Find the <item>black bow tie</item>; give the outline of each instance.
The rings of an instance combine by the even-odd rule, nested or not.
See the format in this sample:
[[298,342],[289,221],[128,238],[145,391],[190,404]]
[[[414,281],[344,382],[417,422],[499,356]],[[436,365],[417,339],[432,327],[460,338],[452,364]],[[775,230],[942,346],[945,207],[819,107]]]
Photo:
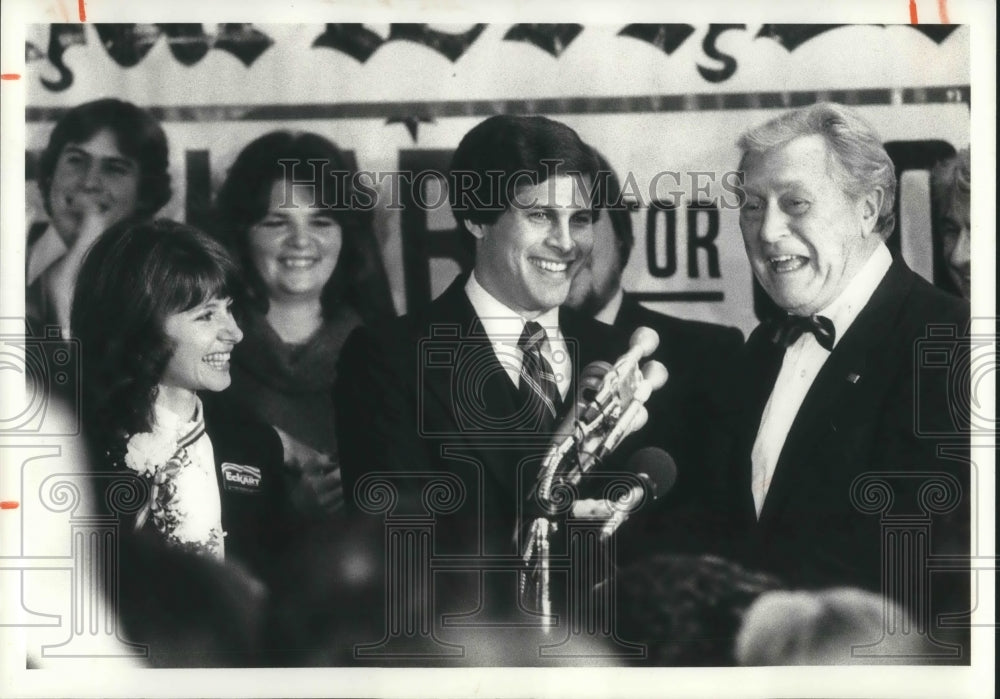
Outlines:
[[771,334],[771,341],[786,348],[793,344],[805,332],[813,333],[821,347],[832,352],[836,336],[834,324],[829,318],[817,315],[807,316],[788,315],[784,319],[774,322]]

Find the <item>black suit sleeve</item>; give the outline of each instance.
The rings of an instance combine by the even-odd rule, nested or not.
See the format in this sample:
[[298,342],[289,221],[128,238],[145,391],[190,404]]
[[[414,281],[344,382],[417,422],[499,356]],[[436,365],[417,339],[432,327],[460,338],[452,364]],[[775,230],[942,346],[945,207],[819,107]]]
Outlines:
[[355,510],[359,495],[355,488],[363,475],[376,471],[414,471],[427,469],[425,446],[420,438],[416,351],[408,352],[405,340],[389,337],[366,327],[359,327],[349,337],[341,352],[334,392],[335,413],[345,497],[349,507]]

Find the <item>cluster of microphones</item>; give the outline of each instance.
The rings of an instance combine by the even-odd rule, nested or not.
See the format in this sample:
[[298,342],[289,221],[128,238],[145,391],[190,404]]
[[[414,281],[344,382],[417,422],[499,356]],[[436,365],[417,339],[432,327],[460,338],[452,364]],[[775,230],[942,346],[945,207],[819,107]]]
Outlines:
[[[659,343],[659,334],[647,327],[640,327],[632,335],[627,352],[613,364],[601,361],[588,364],[582,371],[576,404],[558,427],[540,470],[536,486],[530,496],[540,507],[541,512],[531,524],[523,551],[525,570],[523,580],[534,579],[536,583],[533,595],[538,602],[535,606],[548,613],[549,536],[557,527],[555,517],[563,510],[562,493],[575,488],[584,476],[606,462],[627,436],[642,428],[648,419],[645,404],[652,394],[666,383],[669,374],[663,364],[655,360],[645,361],[640,370],[640,364],[655,351]],[[608,540],[628,517],[646,501],[660,498],[672,489],[677,479],[677,468],[673,458],[658,447],[644,447],[631,455],[621,470],[634,485],[614,500],[577,500],[570,509],[574,517],[604,520],[600,539]]]

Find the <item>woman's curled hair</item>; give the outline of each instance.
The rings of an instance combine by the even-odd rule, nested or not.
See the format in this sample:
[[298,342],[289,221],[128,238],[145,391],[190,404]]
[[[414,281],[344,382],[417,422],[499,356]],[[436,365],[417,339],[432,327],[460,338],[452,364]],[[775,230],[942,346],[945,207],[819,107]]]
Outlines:
[[243,287],[238,268],[224,248],[203,232],[186,225],[164,219],[137,223],[122,222],[106,231],[87,253],[78,276],[71,314],[71,333],[80,344],[83,409],[83,422],[95,446],[105,451],[120,448],[128,435],[151,430],[157,386],[174,350],[164,331],[165,321],[172,314],[186,311],[214,298],[231,298],[239,304],[237,295]]

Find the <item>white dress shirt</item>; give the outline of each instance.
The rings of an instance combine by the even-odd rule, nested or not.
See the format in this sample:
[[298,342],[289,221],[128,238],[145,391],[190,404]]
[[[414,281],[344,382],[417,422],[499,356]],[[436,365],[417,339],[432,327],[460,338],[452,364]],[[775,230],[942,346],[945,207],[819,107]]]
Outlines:
[[[803,332],[801,336],[785,350],[782,365],[763,413],[751,454],[752,470],[751,488],[758,519],[778,461],[789,431],[807,393],[831,352],[821,347],[813,333]],[[836,331],[834,348],[870,298],[892,264],[891,254],[884,244],[880,244],[841,294],[818,314],[831,319]]]
[[[472,273],[465,286],[465,292],[482,324],[498,359],[515,386],[519,386],[523,353],[517,346],[527,320],[503,304],[482,287]],[[559,327],[559,307],[550,309],[533,320],[545,329],[547,337],[541,348],[542,355],[551,365],[561,398],[565,399],[572,382],[572,363],[565,340]]]
[[67,253],[68,248],[53,226],[49,226],[27,251],[26,286],[30,286],[47,269]]

